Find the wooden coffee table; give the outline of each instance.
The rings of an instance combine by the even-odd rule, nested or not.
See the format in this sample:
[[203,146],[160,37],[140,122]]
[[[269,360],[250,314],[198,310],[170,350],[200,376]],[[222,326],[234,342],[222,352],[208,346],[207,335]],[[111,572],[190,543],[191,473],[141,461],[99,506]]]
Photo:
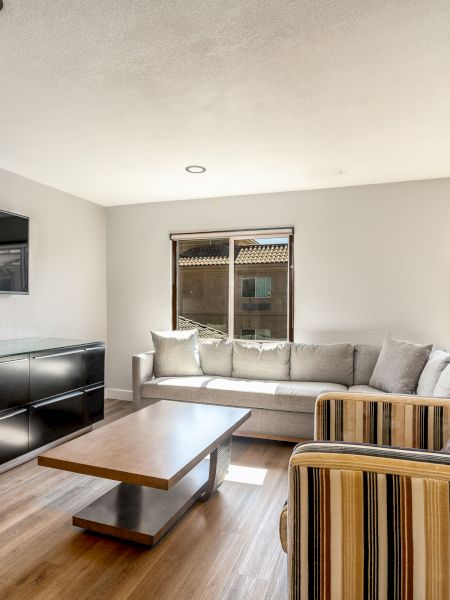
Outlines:
[[[86,529],[149,545],[154,545],[197,499],[207,500],[224,480],[229,466],[233,432],[250,417],[251,411],[247,409],[172,401],[161,401],[46,452],[38,457],[38,465],[115,480],[122,482],[73,517],[73,524]],[[204,460],[210,454],[210,460]]]

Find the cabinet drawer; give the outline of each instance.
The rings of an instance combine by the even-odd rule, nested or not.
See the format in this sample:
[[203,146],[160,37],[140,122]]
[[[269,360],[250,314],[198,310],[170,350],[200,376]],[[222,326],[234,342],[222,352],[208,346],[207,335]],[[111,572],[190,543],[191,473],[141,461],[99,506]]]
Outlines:
[[31,355],[30,366],[30,400],[31,402],[59,395],[83,387],[84,383],[84,349],[78,349],[42,354],[35,354]]
[[42,402],[30,405],[29,426],[30,440],[29,438],[30,450],[37,448],[72,433],[85,426],[84,401],[84,392],[80,391]]
[[27,452],[29,448],[29,437],[28,426],[29,424],[28,409],[24,408],[0,413],[0,464],[13,459]]
[[104,419],[104,386],[99,386],[94,388],[85,390],[85,396],[84,400],[85,404],[85,416],[86,424],[89,425]]
[[22,405],[26,404],[30,401],[29,396],[29,356],[16,357],[7,359],[0,359],[0,411]]
[[105,349],[102,345],[98,347],[85,348],[85,385],[88,386],[105,382],[104,381]]

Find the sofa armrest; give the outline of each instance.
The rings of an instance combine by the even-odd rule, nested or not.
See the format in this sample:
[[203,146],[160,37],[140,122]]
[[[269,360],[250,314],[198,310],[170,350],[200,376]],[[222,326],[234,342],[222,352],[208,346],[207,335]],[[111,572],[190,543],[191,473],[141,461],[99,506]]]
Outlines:
[[320,395],[316,402],[315,411],[314,440],[325,440],[369,443],[390,446],[441,450],[450,436],[450,400],[442,398],[419,397],[414,395],[368,394],[345,392],[329,392]]
[[450,456],[443,453],[331,442],[311,442],[297,446],[291,458],[289,468],[289,494],[287,518],[289,593],[290,600],[309,597],[315,600],[378,598],[447,598],[450,584],[449,557],[449,516]]
[[135,410],[139,409],[141,404],[141,385],[153,378],[154,358],[154,351],[143,352],[132,356],[132,376],[133,398],[134,405]]

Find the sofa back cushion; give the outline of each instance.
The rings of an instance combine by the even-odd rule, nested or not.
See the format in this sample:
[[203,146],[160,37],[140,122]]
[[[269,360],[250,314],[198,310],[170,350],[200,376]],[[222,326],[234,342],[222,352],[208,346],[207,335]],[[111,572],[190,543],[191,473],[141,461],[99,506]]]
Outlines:
[[295,381],[328,382],[342,384],[348,386],[353,385],[353,358],[354,348],[352,344],[347,343],[325,344],[309,344],[293,343],[291,350],[291,360],[290,379]]
[[385,337],[374,371],[370,380],[369,385],[385,392],[397,394],[414,394],[416,390],[419,378],[428,360],[433,345],[421,345],[397,339],[390,334]]
[[233,341],[226,339],[199,339],[199,345],[200,365],[202,370],[205,375],[231,377],[232,373],[232,363]]
[[289,342],[277,342],[277,343],[234,341],[233,345],[232,376],[244,379],[253,379],[274,380],[278,381],[289,380],[290,357],[291,345]]
[[450,365],[448,365],[442,372],[435,387],[434,391],[433,396],[439,397],[450,398]]
[[355,345],[354,358],[354,385],[368,385],[380,353],[380,347],[378,346],[362,344]]
[[166,377],[202,375],[198,347],[197,329],[187,331],[169,331],[161,332],[151,331],[152,338],[155,352],[154,363],[154,369],[155,377]]
[[432,396],[441,374],[448,364],[450,364],[450,355],[448,352],[441,350],[433,350],[430,355],[428,360],[419,378],[417,389],[417,394],[421,396]]

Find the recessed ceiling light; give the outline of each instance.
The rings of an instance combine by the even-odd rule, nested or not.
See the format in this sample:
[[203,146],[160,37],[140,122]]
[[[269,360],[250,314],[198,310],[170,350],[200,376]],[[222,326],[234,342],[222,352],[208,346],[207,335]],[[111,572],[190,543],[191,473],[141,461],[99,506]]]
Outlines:
[[206,168],[202,166],[198,165],[190,165],[185,168],[185,170],[188,172],[194,174],[198,174],[206,172]]

